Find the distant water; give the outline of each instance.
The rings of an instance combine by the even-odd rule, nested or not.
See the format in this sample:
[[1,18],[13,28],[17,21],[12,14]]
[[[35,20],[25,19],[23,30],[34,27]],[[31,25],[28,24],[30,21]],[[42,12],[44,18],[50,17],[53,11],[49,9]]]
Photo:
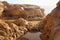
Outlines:
[[40,32],[36,33],[29,33],[29,32],[25,35],[24,36],[24,37],[30,40],[41,40],[40,37],[41,32],[40,34]]

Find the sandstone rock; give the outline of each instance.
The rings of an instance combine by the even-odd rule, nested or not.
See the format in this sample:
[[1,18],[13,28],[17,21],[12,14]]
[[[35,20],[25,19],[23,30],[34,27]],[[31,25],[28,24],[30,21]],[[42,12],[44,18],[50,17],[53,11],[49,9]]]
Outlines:
[[[2,16],[1,14],[2,18],[0,21],[0,40],[15,40],[20,37],[22,37],[26,32],[27,34],[28,29],[32,27],[32,25],[27,21],[21,18],[24,18],[28,20],[29,17],[31,19],[34,18],[38,17],[37,18],[39,17],[43,17],[44,15],[44,9],[40,9],[40,7],[39,6],[31,5],[23,4],[25,5],[17,4],[11,4],[4,1],[2,2],[1,3],[5,6],[3,6],[1,10],[3,10],[1,12]],[[15,19],[12,21],[11,22],[11,19]],[[10,19],[10,20],[8,20],[6,19]],[[0,5],[1,5],[1,4],[0,3]],[[3,19],[5,20],[2,20]]]
[[59,1],[56,8],[52,10],[52,12],[46,16],[43,20],[42,19],[40,23],[39,23],[34,27],[30,29],[30,31],[37,32],[39,32],[40,30],[41,34],[40,36],[41,40],[60,40],[60,1]]
[[1,17],[4,10],[4,4],[0,2],[0,17]]
[[[27,28],[29,25],[30,24],[25,22],[29,22],[21,18],[20,19],[19,18],[17,23],[17,20],[11,21],[12,20],[1,20],[0,18],[0,40],[15,40],[20,37],[22,37],[26,32],[27,34],[28,29]],[[25,25],[25,23],[26,23],[26,24]],[[19,25],[18,26],[18,24],[19,24]],[[20,26],[20,24],[21,24],[21,25]]]
[[57,7],[60,7],[60,0],[57,4]]
[[[5,5],[5,8],[3,13],[3,17],[6,17],[8,19],[7,17],[9,17],[10,18],[11,17],[11,18],[16,18],[17,19],[17,18],[23,18],[28,20],[34,20],[34,19],[37,19],[38,20],[38,19],[42,19],[44,15],[44,9],[39,7],[39,6],[36,6],[36,5],[30,5],[30,4],[10,4],[11,3],[5,2],[5,1],[2,2]],[[6,16],[8,16],[6,17]]]
[[25,11],[23,10],[16,9],[12,8],[13,9],[8,9],[4,11],[6,13],[3,14],[5,18],[6,17],[7,19],[11,19],[9,18],[13,19],[24,18],[26,19],[27,15]]

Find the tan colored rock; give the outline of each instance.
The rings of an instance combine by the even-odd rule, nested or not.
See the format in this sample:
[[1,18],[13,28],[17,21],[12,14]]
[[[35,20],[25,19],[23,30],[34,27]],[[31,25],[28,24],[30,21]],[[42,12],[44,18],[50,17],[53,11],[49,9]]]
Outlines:
[[8,20],[7,16],[8,16],[10,20],[10,16],[13,20],[13,18],[23,18],[29,20],[31,20],[38,19],[36,20],[41,19],[44,17],[44,9],[39,7],[40,6],[35,5],[25,4],[11,4],[5,1],[2,1],[3,5],[4,3],[5,8],[3,13],[3,17],[6,17]]
[[0,15],[1,17],[4,10],[4,4],[0,2]]
[[[21,18],[23,18],[28,19],[29,17],[34,18],[38,16],[38,17],[42,16],[41,17],[45,16],[43,15],[44,11],[43,13],[41,12],[42,10],[41,11],[39,6],[31,5],[24,4],[26,5],[15,4],[11,4],[4,1],[5,2],[0,2],[4,5],[3,9],[5,10],[1,11],[2,13],[2,19],[0,21],[0,40],[15,40],[20,37],[24,35],[26,32],[27,34],[28,29],[32,27],[32,25],[27,21]],[[12,21],[11,22],[11,19],[15,19]],[[10,19],[10,20],[5,20],[6,19]],[[40,15],[38,15],[39,13]],[[3,18],[4,20],[2,20]],[[28,6],[29,6],[29,7],[28,8]],[[42,13],[43,14],[41,14],[41,13]],[[20,18],[20,19],[19,20],[19,18]]]
[[60,0],[57,4],[57,7],[60,7]]
[[[28,21],[25,20],[21,18],[20,19],[12,21],[10,20],[1,20],[0,18],[0,40],[15,40],[20,37],[22,37],[26,32],[27,34],[28,29],[27,28],[29,25]],[[18,26],[18,24],[19,24],[19,25]],[[20,24],[21,24],[21,25],[20,26]]]

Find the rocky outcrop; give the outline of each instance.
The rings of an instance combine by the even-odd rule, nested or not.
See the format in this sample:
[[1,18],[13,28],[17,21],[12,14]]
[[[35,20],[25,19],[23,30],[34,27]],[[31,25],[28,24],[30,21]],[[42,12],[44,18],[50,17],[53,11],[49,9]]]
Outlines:
[[[11,18],[13,19],[13,18],[24,18],[28,20],[32,20],[32,19],[40,19],[43,18],[44,15],[44,9],[39,7],[39,6],[36,6],[36,5],[30,5],[30,4],[10,4],[10,3],[5,2],[4,0],[3,2],[0,2],[4,4],[5,8],[3,13],[3,17],[6,17],[6,18],[8,17],[10,19]],[[7,17],[6,16],[7,16]]]
[[41,40],[60,40],[60,0],[57,4],[57,7],[54,9],[53,9],[51,13],[46,16],[43,20],[34,27],[30,29],[30,31],[35,32],[39,32],[40,30],[41,34],[40,36]]
[[[32,24],[27,21],[25,19],[29,20],[35,18],[35,19],[38,18],[39,19],[39,18],[42,18],[44,16],[44,9],[40,8],[39,6],[36,6],[36,5],[27,5],[27,4],[11,4],[6,2],[6,1],[0,2],[0,8],[2,9],[0,10],[1,12],[0,13],[1,16],[0,16],[1,18],[0,18],[1,20],[0,20],[0,40],[16,40],[17,38],[22,37],[24,34],[27,33],[27,32],[29,28],[32,27]],[[10,20],[7,20],[7,19],[10,19]],[[11,19],[14,19],[14,20],[11,20]],[[22,18],[24,18],[23,20]],[[6,19],[6,20],[5,19]],[[22,38],[21,38],[22,39]],[[28,40],[28,39],[27,40]]]
[[57,4],[57,7],[60,7],[60,0]]
[[28,29],[26,28],[31,26],[32,27],[29,22],[22,18],[19,19],[11,21],[13,20],[1,20],[0,18],[0,40],[15,40],[20,37],[22,37],[26,32],[27,34]]

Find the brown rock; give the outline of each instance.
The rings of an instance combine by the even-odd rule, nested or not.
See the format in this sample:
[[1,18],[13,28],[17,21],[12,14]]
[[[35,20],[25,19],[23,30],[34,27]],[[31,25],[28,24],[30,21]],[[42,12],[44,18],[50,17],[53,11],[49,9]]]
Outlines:
[[31,28],[30,31],[37,32],[39,32],[40,30],[41,34],[40,36],[41,40],[60,40],[60,6],[59,8],[60,4],[60,1],[59,1],[56,8],[52,10],[52,12],[45,17],[40,23],[36,25],[36,27]]
[[40,6],[35,5],[25,4],[11,4],[5,1],[0,2],[3,3],[5,7],[4,11],[2,15],[4,16],[2,17],[6,17],[8,20],[8,16],[10,20],[11,17],[12,19],[14,18],[18,19],[16,18],[24,18],[28,20],[32,20],[37,19],[37,20],[42,18],[44,15],[44,9],[39,7]]
[[57,7],[60,7],[60,0],[57,4]]
[[[9,9],[5,10],[5,13],[3,14],[5,18],[6,16],[8,19],[12,18],[12,19],[17,18],[15,19],[20,18],[26,18],[27,16],[26,12],[23,10],[16,9],[12,8],[13,9]],[[9,17],[10,17],[11,18],[9,18]]]

